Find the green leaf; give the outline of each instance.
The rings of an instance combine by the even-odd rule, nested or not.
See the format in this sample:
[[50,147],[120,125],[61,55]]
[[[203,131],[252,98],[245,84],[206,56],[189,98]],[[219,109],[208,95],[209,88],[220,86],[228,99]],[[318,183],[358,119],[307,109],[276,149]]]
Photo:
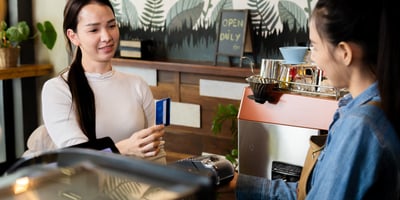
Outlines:
[[220,133],[221,132],[223,123],[227,120],[230,120],[231,122],[231,131],[234,135],[236,131],[237,133],[237,122],[238,108],[232,104],[229,104],[225,106],[221,104],[218,104],[217,111],[217,112],[213,119],[211,128],[214,134]]
[[225,105],[225,106],[221,104],[218,104],[217,111],[213,119],[212,123],[212,127],[211,127],[214,134],[217,134],[221,132],[223,123],[227,120],[231,122],[230,132],[231,130],[234,146],[235,148],[231,150],[230,154],[225,155],[225,158],[230,161],[230,162],[236,166],[237,164],[238,152],[237,148],[238,136],[238,130],[237,121],[238,111],[238,107],[232,104]]
[[7,29],[6,34],[7,39],[11,42],[13,46],[18,46],[19,43],[23,41],[28,39],[30,32],[30,30],[28,24],[24,21],[20,21],[16,26],[12,26]]
[[7,27],[7,23],[5,21],[1,21],[0,24],[0,31],[5,31]]
[[238,149],[232,149],[231,151],[231,155],[235,157],[236,159],[238,156]]
[[20,37],[21,42],[23,40],[27,40],[29,36],[30,32],[30,29],[26,21],[22,21],[17,24],[17,28],[20,35],[19,35]]
[[57,34],[54,27],[49,21],[45,21],[42,25],[42,23],[37,23],[37,28],[38,30],[41,34],[41,39],[47,48],[51,50],[54,46],[57,38]]
[[224,157],[228,160],[235,166],[238,164],[238,150],[236,149],[232,149],[231,154],[224,155],[226,156]]

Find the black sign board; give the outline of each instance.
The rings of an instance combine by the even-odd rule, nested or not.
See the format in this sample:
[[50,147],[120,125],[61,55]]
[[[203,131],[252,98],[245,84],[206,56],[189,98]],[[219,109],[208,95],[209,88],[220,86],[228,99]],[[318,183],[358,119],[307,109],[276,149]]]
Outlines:
[[[214,64],[216,65],[218,55],[228,56],[231,61],[231,57],[240,57],[240,61],[242,58],[244,52],[252,52],[252,40],[250,30],[251,30],[249,20],[249,10],[222,10],[220,14],[220,19],[218,32],[218,36],[216,46],[215,60]],[[241,67],[241,61],[240,62]]]

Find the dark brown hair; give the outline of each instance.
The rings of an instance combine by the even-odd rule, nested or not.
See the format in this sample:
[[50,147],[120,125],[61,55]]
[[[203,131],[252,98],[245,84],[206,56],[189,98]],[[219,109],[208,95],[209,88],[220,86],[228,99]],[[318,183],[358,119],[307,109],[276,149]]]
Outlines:
[[336,45],[342,41],[350,41],[358,44],[362,47],[364,54],[363,61],[371,72],[376,75],[381,98],[381,106],[386,115],[394,127],[400,139],[400,94],[398,90],[400,83],[400,40],[396,30],[397,25],[400,18],[400,13],[397,6],[394,5],[395,1],[389,0],[383,0],[379,1],[371,0],[319,0],[316,5],[313,11],[313,18],[316,24],[318,33],[324,36],[331,44]]
[[82,60],[82,53],[79,47],[76,47],[75,51],[75,55],[73,55],[73,45],[67,36],[67,30],[70,29],[76,32],[77,30],[78,19],[78,15],[82,8],[87,5],[93,3],[109,6],[114,13],[113,8],[111,4],[108,0],[68,0],[68,1],[64,9],[64,15],[63,30],[67,43],[67,47],[68,51],[73,57],[72,63],[68,69],[61,74],[68,72],[67,80],[64,79],[67,83],[71,92],[72,98],[72,103],[76,110],[77,119],[80,126],[85,135],[91,140],[96,139],[96,132],[95,115],[96,115],[94,94],[89,84],[84,71],[81,60]]

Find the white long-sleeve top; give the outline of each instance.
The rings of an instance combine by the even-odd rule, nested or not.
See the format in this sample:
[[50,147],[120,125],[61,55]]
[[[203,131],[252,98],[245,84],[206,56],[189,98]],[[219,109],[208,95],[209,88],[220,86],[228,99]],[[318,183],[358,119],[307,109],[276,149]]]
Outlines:
[[[90,73],[85,73],[89,83],[94,93],[95,98],[96,116],[96,137],[99,138],[109,136],[116,142],[129,137],[135,132],[153,125],[155,120],[155,107],[152,93],[148,85],[141,77],[112,70],[104,74]],[[77,121],[76,112],[72,104],[71,93],[67,84],[59,75],[45,82],[42,91],[42,112],[43,120],[49,134],[56,146],[60,148],[69,146],[88,141],[88,139],[81,130]]]

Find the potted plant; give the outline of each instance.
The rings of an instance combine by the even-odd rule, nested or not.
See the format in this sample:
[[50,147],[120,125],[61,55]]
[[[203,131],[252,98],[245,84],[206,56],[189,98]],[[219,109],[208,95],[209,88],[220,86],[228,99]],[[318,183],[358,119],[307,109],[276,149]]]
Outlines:
[[234,148],[229,152],[231,153],[226,154],[225,157],[227,159],[233,164],[235,168],[238,166],[238,122],[237,118],[238,114],[238,107],[232,104],[222,105],[223,104],[218,104],[217,110],[216,114],[213,119],[211,128],[213,133],[216,134],[220,133],[222,129],[222,127],[225,121],[231,122],[230,123],[230,130],[232,135],[233,143]]
[[8,26],[5,21],[1,21],[0,24],[0,67],[13,67],[17,65],[17,61],[19,57],[20,47],[20,43],[26,40],[34,38],[40,35],[42,43],[50,50],[54,47],[56,40],[57,34],[51,22],[47,21],[37,23],[36,26],[39,32],[31,37],[30,36],[31,31],[26,21],[22,21],[18,22],[16,26]]

